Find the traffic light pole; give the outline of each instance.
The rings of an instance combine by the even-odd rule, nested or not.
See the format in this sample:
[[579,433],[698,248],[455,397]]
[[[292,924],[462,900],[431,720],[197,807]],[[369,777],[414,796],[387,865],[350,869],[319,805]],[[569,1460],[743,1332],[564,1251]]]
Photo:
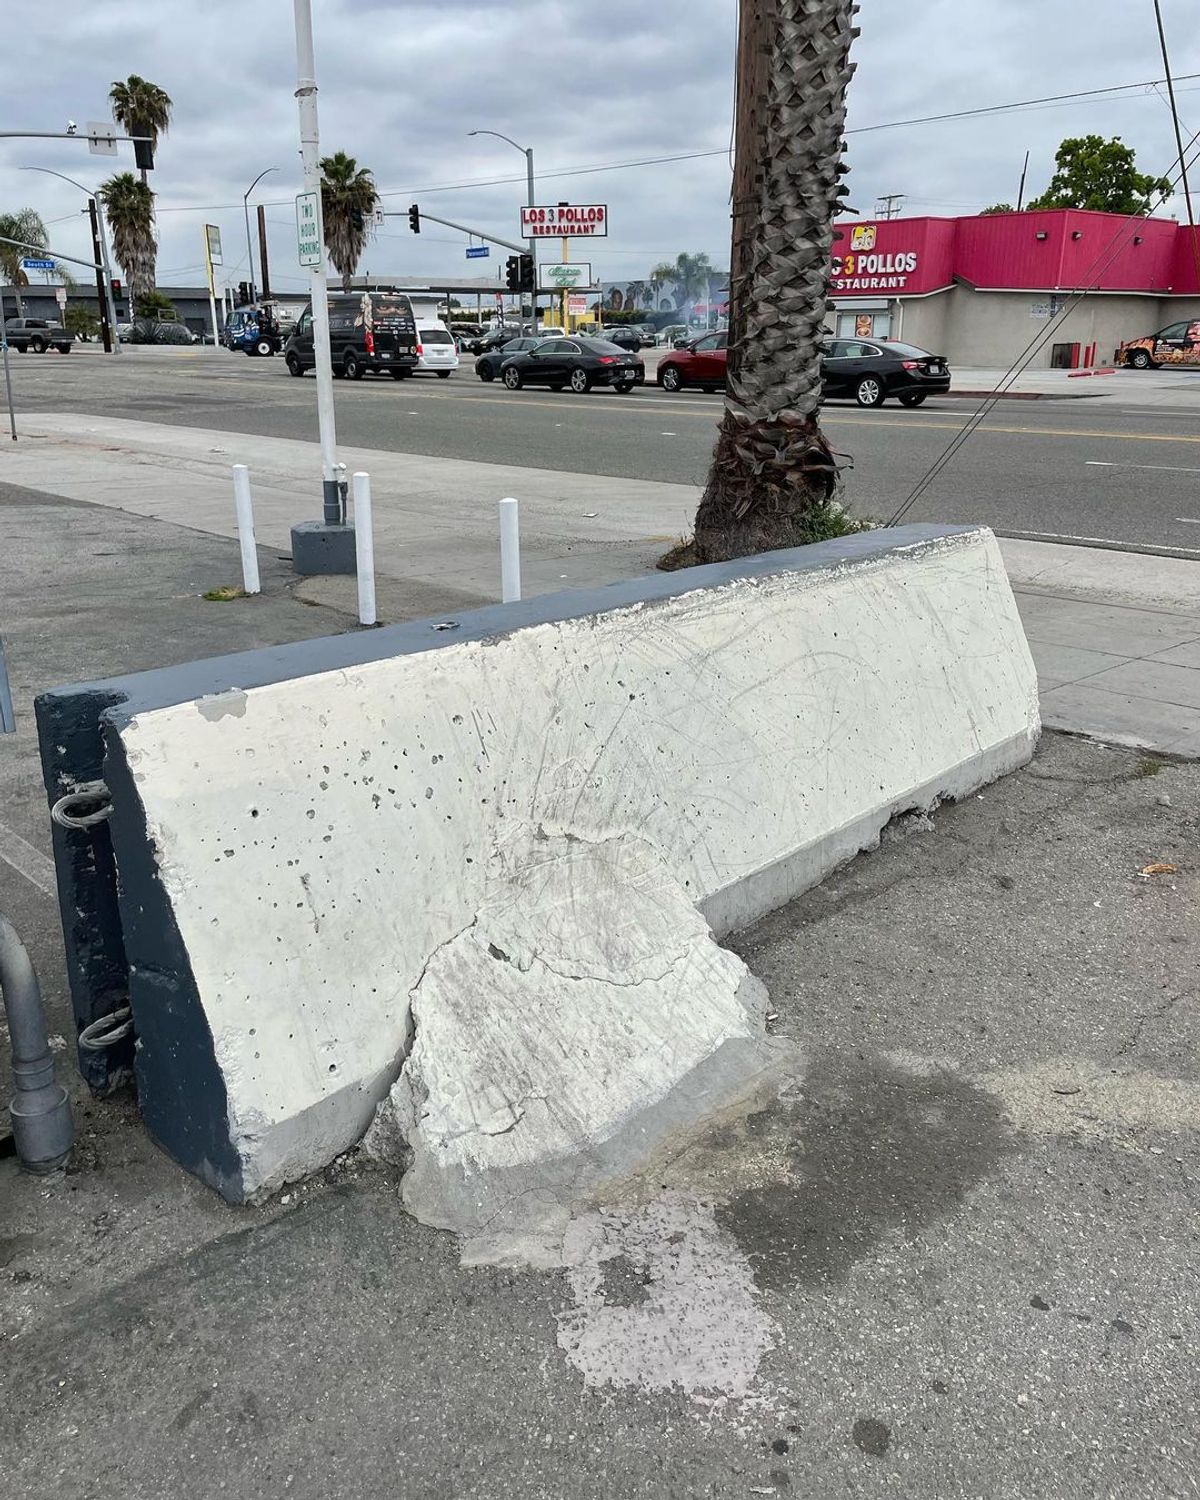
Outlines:
[[[521,254],[527,253],[527,246],[522,243],[509,241],[484,231],[426,213],[423,209],[419,211],[419,220],[425,220],[458,230],[468,235],[511,250]],[[385,211],[384,217],[405,217],[404,213],[392,211]]]

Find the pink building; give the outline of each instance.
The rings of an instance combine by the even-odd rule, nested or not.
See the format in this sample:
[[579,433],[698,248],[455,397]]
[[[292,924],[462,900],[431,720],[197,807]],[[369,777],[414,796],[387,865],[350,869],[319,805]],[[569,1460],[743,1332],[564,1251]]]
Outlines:
[[[1117,343],[1152,332],[1174,320],[1200,317],[1200,247],[1177,221],[1072,210],[1052,210],[948,219],[927,217],[837,223],[834,236],[831,323],[836,335],[900,339],[946,355],[954,365],[1006,368],[1055,319],[1052,333],[1031,360],[1035,368],[1070,362],[1095,346],[1097,362],[1108,362]],[[1089,293],[1064,311],[1081,288]]]

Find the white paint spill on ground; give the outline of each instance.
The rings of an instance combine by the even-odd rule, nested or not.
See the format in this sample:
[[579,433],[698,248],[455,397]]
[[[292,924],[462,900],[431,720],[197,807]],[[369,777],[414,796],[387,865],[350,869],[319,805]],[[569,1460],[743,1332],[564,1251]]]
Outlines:
[[717,1226],[712,1207],[684,1194],[668,1194],[644,1207],[584,1215],[571,1222],[564,1244],[575,1307],[559,1315],[558,1345],[589,1386],[615,1385],[649,1392],[678,1389],[695,1398],[743,1398],[751,1393],[762,1358],[774,1345],[780,1330],[757,1302],[750,1264],[731,1236]]

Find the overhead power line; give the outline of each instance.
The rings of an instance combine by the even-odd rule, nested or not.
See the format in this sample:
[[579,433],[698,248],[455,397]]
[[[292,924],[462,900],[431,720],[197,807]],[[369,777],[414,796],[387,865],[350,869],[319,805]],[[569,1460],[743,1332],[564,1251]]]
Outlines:
[[[854,128],[845,133],[850,136],[1045,107],[1154,88],[1166,79],[1152,79],[1101,88],[1048,96],[927,116],[878,123]],[[539,182],[659,165],[728,156],[728,148],[718,148],[596,164],[589,164],[538,173]],[[525,176],[506,175],[379,191],[382,199],[524,183]],[[239,203],[199,205],[156,206],[156,213],[193,212],[214,212],[239,208]],[[1200,78],[1200,73],[1176,75],[1175,84]],[[264,200],[266,206],[287,206],[291,199]]]

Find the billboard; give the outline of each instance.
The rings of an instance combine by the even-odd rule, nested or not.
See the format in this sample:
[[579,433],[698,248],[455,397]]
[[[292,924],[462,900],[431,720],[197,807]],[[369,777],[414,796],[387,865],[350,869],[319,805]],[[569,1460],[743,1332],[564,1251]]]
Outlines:
[[590,287],[592,283],[591,268],[590,263],[578,262],[564,263],[549,262],[539,264],[539,272],[540,290],[567,290]]
[[581,205],[559,204],[560,205],[528,206],[521,208],[521,235],[526,238],[557,237],[607,237],[607,205]]

